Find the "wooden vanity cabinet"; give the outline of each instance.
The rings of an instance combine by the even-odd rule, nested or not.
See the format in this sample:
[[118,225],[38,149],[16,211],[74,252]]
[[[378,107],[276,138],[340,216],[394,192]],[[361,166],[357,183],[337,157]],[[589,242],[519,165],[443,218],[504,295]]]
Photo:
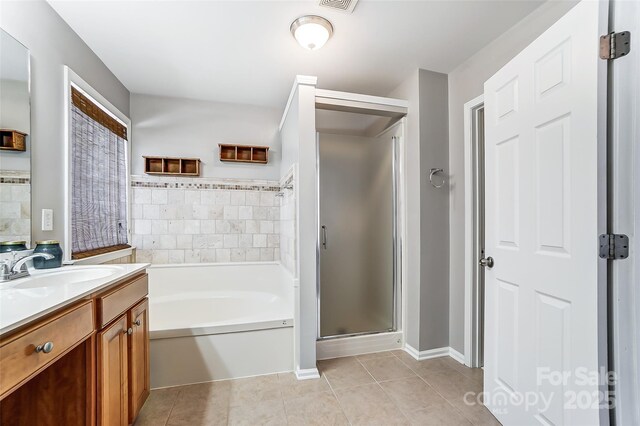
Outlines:
[[4,426],[40,424],[74,426],[127,426],[134,422],[150,392],[149,359],[149,329],[148,278],[145,272],[110,286],[32,323],[15,332],[0,338],[0,424]]
[[97,396],[98,420],[99,425],[127,425],[129,420],[128,413],[128,336],[127,318],[124,314],[109,326],[98,333],[98,364]]
[[129,423],[132,424],[150,393],[149,333],[149,306],[148,299],[146,298],[128,312],[128,318],[129,326],[132,332],[129,336],[128,355],[128,368],[129,376],[128,380],[129,404],[128,408],[129,416]]
[[148,279],[146,274],[97,297],[99,324],[106,324],[102,330],[98,332],[98,426],[125,426],[133,423],[150,392],[149,367],[149,353],[148,298]]

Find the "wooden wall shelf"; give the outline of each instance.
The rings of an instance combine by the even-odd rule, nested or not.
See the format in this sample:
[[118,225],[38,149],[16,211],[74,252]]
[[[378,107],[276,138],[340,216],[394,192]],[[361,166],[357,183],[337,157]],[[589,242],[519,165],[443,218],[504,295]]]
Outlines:
[[155,157],[149,156],[143,156],[144,160],[144,170],[145,174],[156,175],[185,176],[200,176],[200,159],[194,158]]
[[20,132],[16,130],[8,129],[0,129],[0,135],[1,141],[0,150],[22,151],[26,151],[26,138],[27,134]]
[[268,155],[269,147],[265,146],[239,145],[227,144],[219,144],[220,157],[220,161],[227,162],[238,162],[260,164],[268,164]]

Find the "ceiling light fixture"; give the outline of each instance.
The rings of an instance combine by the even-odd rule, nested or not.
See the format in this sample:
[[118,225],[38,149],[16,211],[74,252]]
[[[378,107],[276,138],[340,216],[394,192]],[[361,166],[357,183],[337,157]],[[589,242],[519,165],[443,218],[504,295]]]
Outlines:
[[297,19],[291,24],[290,31],[294,37],[302,47],[311,50],[316,50],[322,47],[329,39],[333,33],[333,26],[328,20],[322,17],[314,15],[307,15]]

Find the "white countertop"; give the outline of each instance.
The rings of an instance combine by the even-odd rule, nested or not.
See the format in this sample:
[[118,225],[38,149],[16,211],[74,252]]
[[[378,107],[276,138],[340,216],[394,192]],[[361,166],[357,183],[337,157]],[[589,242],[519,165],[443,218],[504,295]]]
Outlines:
[[[54,311],[116,282],[139,273],[148,267],[147,263],[137,264],[100,265],[90,266],[65,266],[61,268],[33,271],[32,276],[0,283],[0,336],[5,334],[21,326],[38,319]],[[87,279],[77,280],[77,276],[82,276],[86,273]],[[76,281],[67,278],[71,276],[76,277]]]

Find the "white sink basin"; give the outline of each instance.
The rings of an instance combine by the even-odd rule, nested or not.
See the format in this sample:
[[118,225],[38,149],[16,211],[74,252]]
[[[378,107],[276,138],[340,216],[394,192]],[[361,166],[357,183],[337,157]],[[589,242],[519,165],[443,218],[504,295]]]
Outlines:
[[117,274],[122,271],[122,267],[115,265],[107,266],[88,266],[66,267],[52,271],[42,272],[38,271],[28,278],[17,280],[11,288],[18,289],[29,289],[59,286],[72,285],[110,277]]

